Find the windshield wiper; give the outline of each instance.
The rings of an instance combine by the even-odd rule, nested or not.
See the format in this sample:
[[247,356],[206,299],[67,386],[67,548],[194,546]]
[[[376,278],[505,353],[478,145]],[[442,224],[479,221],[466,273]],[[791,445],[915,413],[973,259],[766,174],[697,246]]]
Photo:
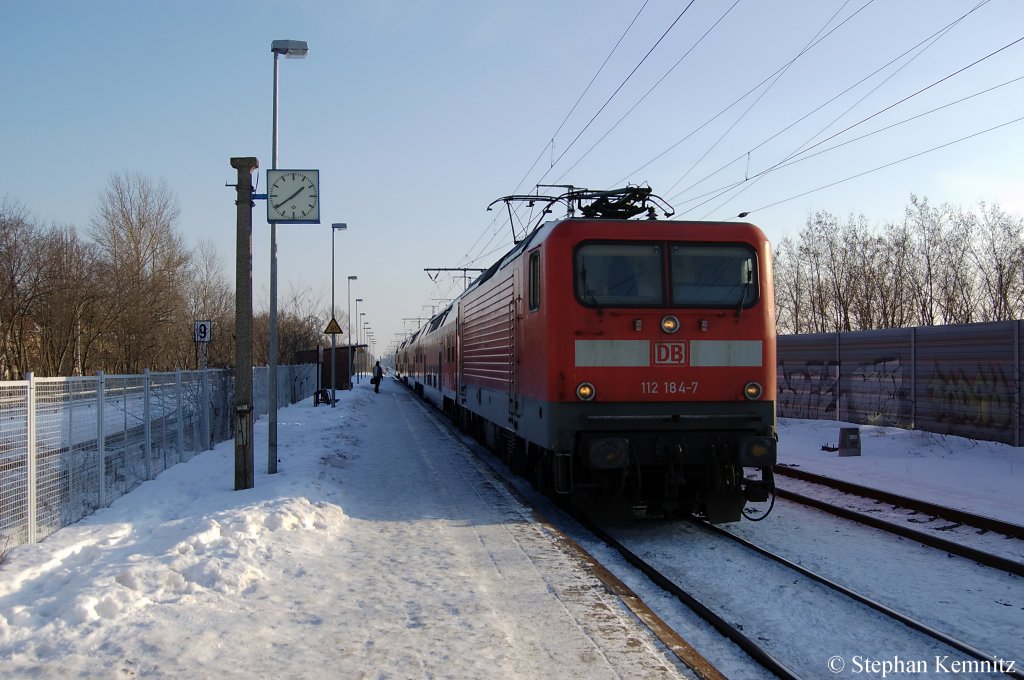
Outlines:
[[748,291],[752,283],[752,272],[748,272],[747,281],[742,284],[742,291],[740,300],[736,312],[736,316],[739,318],[745,305]]
[[587,271],[585,265],[585,261],[584,259],[580,272],[580,278],[583,288],[583,292],[584,302],[588,302],[591,304],[597,305],[596,297],[587,282]]

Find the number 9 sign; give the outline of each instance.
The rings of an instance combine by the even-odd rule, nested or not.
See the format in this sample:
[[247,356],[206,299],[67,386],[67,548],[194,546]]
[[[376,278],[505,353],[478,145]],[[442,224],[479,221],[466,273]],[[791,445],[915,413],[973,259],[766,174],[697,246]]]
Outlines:
[[197,343],[204,343],[212,341],[212,320],[194,321],[194,341]]

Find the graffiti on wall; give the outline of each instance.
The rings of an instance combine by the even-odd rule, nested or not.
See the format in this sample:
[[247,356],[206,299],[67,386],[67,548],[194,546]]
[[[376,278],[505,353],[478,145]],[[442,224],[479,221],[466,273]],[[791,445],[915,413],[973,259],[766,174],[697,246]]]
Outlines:
[[859,423],[895,426],[910,426],[912,410],[909,370],[904,370],[904,365],[899,357],[888,357],[857,364],[843,381],[842,390],[844,410],[848,415],[843,414],[845,418]]
[[779,366],[778,407],[780,416],[813,419],[836,419],[841,397],[842,418],[869,424],[895,425],[909,422],[911,410],[908,372],[899,358],[888,357],[856,364],[852,368],[842,367],[838,361],[781,362]]
[[968,425],[999,429],[1006,431],[1013,425],[1013,413],[1016,385],[1012,375],[1007,375],[1008,367],[996,365],[976,365],[970,375],[961,367],[946,369],[936,360],[927,389],[927,397],[931,406],[932,417],[936,420],[951,425]]
[[838,402],[839,362],[835,361],[780,362],[778,369],[778,411],[780,416],[787,417],[813,419],[836,419],[836,410]]
[[840,420],[857,423],[908,427],[1018,445],[1024,443],[1023,405],[1024,375],[1020,358],[1024,356],[1024,321],[908,330],[852,333],[841,338],[834,333],[809,336],[778,336],[778,414],[782,417]]
[[[912,399],[912,368],[899,358],[887,357],[848,365],[833,361],[783,361],[778,366],[778,414],[782,417],[814,419],[840,419],[858,423],[906,427],[912,426],[915,411]],[[1013,375],[1013,367],[994,364],[947,367],[935,360],[924,385],[918,383],[917,426],[932,430],[926,423],[942,424],[940,431],[1013,443],[1013,435],[1016,382]]]

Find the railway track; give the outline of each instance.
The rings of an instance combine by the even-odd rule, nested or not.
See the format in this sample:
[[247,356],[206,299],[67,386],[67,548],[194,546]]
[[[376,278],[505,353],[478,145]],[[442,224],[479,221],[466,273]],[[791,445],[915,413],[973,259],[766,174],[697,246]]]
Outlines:
[[[984,663],[1002,659],[925,623],[761,548],[714,528],[695,529],[686,524],[663,522],[644,523],[649,527],[667,527],[666,531],[690,528],[685,535],[672,533],[656,541],[654,551],[667,551],[669,563],[677,559],[679,545],[686,545],[691,553],[704,556],[711,569],[727,569],[732,573],[748,575],[752,582],[733,586],[755,601],[753,613],[722,608],[718,602],[688,585],[690,575],[685,571],[672,575],[672,569],[646,559],[645,550],[619,540],[604,528],[584,517],[575,519],[593,536],[586,542],[603,542],[617,552],[628,565],[644,576],[627,577],[647,580],[659,589],[668,593],[742,650],[750,660],[738,663],[759,666],[776,677],[785,678],[821,677],[828,654],[823,651],[833,644],[856,646],[863,643],[863,633],[849,640],[842,640],[843,625],[835,626],[836,637],[823,643],[819,640],[809,643],[803,640],[804,634],[812,630],[805,627],[796,642],[786,623],[780,624],[777,611],[770,623],[759,623],[760,610],[772,610],[776,595],[763,588],[758,575],[765,568],[745,561],[756,558],[751,554],[739,565],[720,552],[708,551],[706,543],[695,545],[710,535],[721,545],[728,541],[747,553],[756,553],[763,562],[769,560],[788,573],[796,575],[775,580],[776,585],[782,582],[786,598],[807,599],[806,591],[814,591],[813,598],[820,598],[822,589],[832,593],[831,599],[819,600],[813,609],[828,617],[834,616],[833,609],[843,609],[842,619],[856,621],[852,626],[880,627],[884,632],[874,638],[897,641],[897,657],[916,653],[901,650],[912,649],[922,658],[950,654]],[[631,608],[639,604],[635,611],[671,649],[677,646],[670,641],[677,635],[663,618],[666,614],[655,614],[642,602],[659,599],[642,586],[637,592],[609,586]],[[537,508],[519,482],[510,479],[507,469],[481,448],[477,450],[487,462],[523,500]],[[582,546],[579,538],[569,538],[580,531],[568,529],[558,520],[553,523],[568,539]],[[612,570],[583,550],[597,570],[610,574]],[[1009,663],[1012,668],[1006,675],[1024,680],[1024,671]],[[700,673],[701,677],[715,677],[712,667]],[[727,652],[731,659],[736,659],[737,651]],[[447,420],[439,417],[440,421],[455,430]],[[711,640],[706,632],[697,636]],[[717,665],[715,658],[709,655],[710,662]],[[876,619],[889,621],[880,625]]]
[[[621,555],[627,562],[647,576],[656,585],[672,595],[706,621],[723,635],[736,644],[756,662],[780,678],[807,678],[793,667],[797,664],[788,663],[761,641],[767,631],[746,632],[747,626],[731,624],[728,619],[736,617],[726,612],[718,612],[703,603],[699,595],[695,595],[640,556],[632,549],[590,518],[577,516],[577,520],[589,531]],[[702,531],[741,546],[746,550],[757,554],[839,594],[848,600],[868,608],[940,644],[979,662],[990,662],[1003,659],[896,610],[874,599],[860,593],[757,545],[722,528],[699,521],[695,521]],[[1009,662],[1007,676],[1024,679],[1024,671]]]
[[[986,566],[1019,576],[1024,576],[1024,561],[1018,555],[1024,555],[1024,527],[1007,522],[912,498],[822,476],[786,466],[775,466],[776,475],[831,489],[845,496],[871,500],[875,503],[891,506],[894,519],[884,519],[877,513],[877,507],[870,510],[855,509],[856,503],[828,501],[784,488],[775,488],[778,497],[821,510],[842,518],[883,530]],[[962,527],[968,527],[976,533],[992,533],[1003,537],[1011,543],[999,554],[940,536],[935,532],[921,531],[907,525],[912,522],[920,523],[918,515],[947,522],[940,530],[946,532]]]
[[698,598],[636,554],[606,531],[597,523],[581,513],[573,513],[574,518],[597,538],[616,551],[632,566],[641,572],[653,583],[666,592],[670,594],[708,623],[723,636],[735,644],[761,666],[783,680],[798,680],[802,677],[779,660],[758,641],[755,636],[748,635],[742,628],[731,623],[724,617],[702,603]]

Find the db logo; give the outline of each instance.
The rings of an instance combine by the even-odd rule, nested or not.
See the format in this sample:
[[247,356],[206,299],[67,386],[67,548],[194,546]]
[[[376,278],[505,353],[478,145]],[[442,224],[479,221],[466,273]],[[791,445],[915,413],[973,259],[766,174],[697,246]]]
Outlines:
[[654,363],[657,365],[681,365],[686,363],[686,346],[685,342],[656,342],[654,345]]

